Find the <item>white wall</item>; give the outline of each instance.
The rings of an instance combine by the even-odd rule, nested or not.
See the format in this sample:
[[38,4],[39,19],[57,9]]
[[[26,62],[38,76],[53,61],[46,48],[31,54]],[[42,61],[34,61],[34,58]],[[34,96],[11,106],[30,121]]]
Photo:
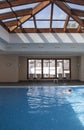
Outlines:
[[80,57],[80,61],[79,65],[80,69],[79,74],[80,78],[79,76],[80,81],[84,81],[84,55]]
[[[0,82],[17,82],[22,80],[23,81],[27,80],[27,60],[28,56],[24,56],[12,55],[0,55]],[[81,79],[79,80],[84,81],[84,56],[81,56],[81,60],[79,57],[75,56],[67,56],[69,57],[64,57],[67,58],[71,58],[71,79],[73,80],[77,80]],[[56,56],[59,58],[64,58],[62,55],[62,57],[60,56],[61,57]],[[79,69],[79,65],[77,64],[80,64],[80,70]],[[46,58],[51,57],[53,56],[49,56]],[[80,78],[79,75],[79,71],[80,73]],[[56,57],[55,55],[54,59]],[[80,63],[79,62],[80,59]],[[39,57],[40,59],[40,56]]]
[[19,80],[25,80],[23,81],[27,80],[27,57],[19,57]]
[[19,78],[18,80],[18,56],[8,55],[0,55],[0,82],[18,82]]
[[[19,57],[19,65],[20,63],[19,70],[19,79],[22,80],[27,80],[27,55],[26,57],[22,56],[24,57]],[[70,58],[71,60],[71,79],[74,80],[79,80],[79,76],[78,63],[78,57],[76,56],[71,57],[73,56],[69,57],[65,57],[66,58]],[[57,58],[64,58],[63,56],[61,57],[62,56],[59,57],[58,55]],[[31,55],[31,58],[37,58],[34,56],[32,57]],[[53,56],[47,56],[47,58],[49,58]],[[46,56],[43,56],[44,59]],[[40,55],[39,58],[41,57],[42,58]],[[54,57],[55,59],[56,57],[57,56]]]
[[73,56],[72,58],[71,56],[71,79],[74,80],[79,80],[79,74],[78,61],[78,57]]

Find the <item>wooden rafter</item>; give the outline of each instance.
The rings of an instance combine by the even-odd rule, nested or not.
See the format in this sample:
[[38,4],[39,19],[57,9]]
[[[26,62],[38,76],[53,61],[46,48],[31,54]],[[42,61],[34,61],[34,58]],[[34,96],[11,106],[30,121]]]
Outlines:
[[[58,0],[59,1],[68,2],[69,3],[81,5],[84,5],[84,0]],[[55,1],[57,0],[55,0],[53,0]]]
[[78,23],[80,24],[78,25],[84,26],[84,21],[82,20],[78,17],[74,15],[72,15],[71,10],[71,8],[70,8],[62,2],[60,1],[55,1],[55,4],[60,8],[71,17]]
[[[19,17],[27,15],[31,15],[32,11],[31,7],[30,9],[26,9],[17,11],[14,12],[18,15],[16,16]],[[10,19],[11,18],[15,18],[15,16],[13,12],[8,12],[10,13],[6,13],[0,14],[0,20]]]
[[[15,17],[18,23],[19,22],[20,24],[19,18],[18,20],[17,15],[13,9],[10,2],[7,0],[6,0],[9,5],[11,10]],[[20,27],[23,33],[23,29],[21,25]]]
[[50,1],[44,1],[46,2],[42,2],[35,7],[32,11],[32,15],[27,15],[18,20],[21,21],[16,23],[18,24],[9,28],[11,32],[12,31],[16,29],[16,28],[20,26],[25,22],[31,18],[31,17],[39,12],[43,9],[50,4]]
[[[0,14],[0,24],[2,26],[9,32],[9,31],[12,32],[42,32],[68,32],[66,33],[71,32],[75,33],[78,32],[83,32],[84,34],[84,28],[83,30],[84,24],[84,20],[81,18],[84,17],[84,11],[80,9],[78,9],[70,8],[67,3],[71,3],[75,5],[75,4],[82,5],[83,7],[84,3],[84,0],[10,0],[12,1],[7,0],[5,1],[0,3],[0,9],[10,8],[11,10],[12,11],[8,13],[4,13]],[[39,29],[36,27],[38,27],[36,23],[37,20],[38,22],[38,19],[34,18],[36,17],[34,16],[42,10],[49,5],[50,4],[51,4],[50,19],[39,19],[40,22],[41,21],[49,21],[50,23],[50,28],[48,29],[42,28],[44,29]],[[64,28],[52,28],[52,22],[54,21],[53,19],[53,13],[54,3],[67,14],[66,21],[64,20],[58,20],[56,19],[55,21],[65,21]],[[33,3],[37,3],[37,6],[32,9],[33,8],[29,9],[24,9],[22,11],[20,7],[20,10],[16,11],[14,11],[12,7],[24,5],[31,4],[35,4]],[[29,29],[24,29],[22,26],[23,23],[27,21],[28,20],[33,21],[34,23],[34,27],[33,29],[27,28]],[[70,29],[68,29],[67,26],[69,21],[73,21],[70,18],[70,17],[78,23],[80,25],[75,29],[76,28]],[[12,20],[12,18],[16,18],[16,20]],[[8,20],[6,21],[1,21],[2,20]],[[39,3],[40,2],[42,3]],[[34,19],[31,19],[32,18]]]
[[35,15],[33,17],[35,29],[37,29],[37,27]]
[[[28,4],[37,3],[38,2],[49,1],[47,0],[13,0],[15,1],[10,1],[10,5],[11,3],[12,7],[17,6]],[[10,8],[9,4],[7,2],[3,2],[1,3],[0,4],[0,9],[9,8]]]
[[80,32],[81,28],[80,24],[79,26],[78,24],[77,32]]
[[64,26],[64,33],[66,31],[67,27],[70,17],[71,16],[67,15],[66,20]]
[[[18,25],[18,21],[16,20],[11,20],[13,21],[9,20],[11,21],[7,21],[3,23],[10,28],[10,27]],[[30,16],[31,18],[31,15]]]
[[82,17],[84,17],[84,11],[83,10],[75,9],[71,9],[71,14],[74,15]]
[[[8,21],[4,22],[5,25],[9,27],[11,27],[15,25],[17,25],[17,21],[15,20],[11,21]],[[50,19],[36,19],[36,21],[40,21],[38,22],[43,21],[49,21],[50,23]],[[65,19],[60,19],[62,20],[58,19],[54,19],[51,21],[64,21],[65,23]],[[29,21],[32,21],[34,19],[29,19]],[[69,21],[73,21],[75,20],[71,20]]]
[[50,16],[51,14],[50,19],[50,30],[52,27],[52,25],[53,13],[54,4],[52,2],[51,5],[51,12]]
[[[47,33],[51,33],[49,32],[54,33],[65,33],[64,30],[64,28],[52,28],[52,30],[51,30],[48,28],[40,28],[36,30],[33,28],[26,28],[24,29],[25,33],[45,33],[43,32]],[[70,28],[66,30],[66,33],[77,33],[77,29],[75,28]],[[21,33],[22,32],[20,28],[12,32],[15,33],[13,32]],[[84,33],[81,29],[80,33]]]

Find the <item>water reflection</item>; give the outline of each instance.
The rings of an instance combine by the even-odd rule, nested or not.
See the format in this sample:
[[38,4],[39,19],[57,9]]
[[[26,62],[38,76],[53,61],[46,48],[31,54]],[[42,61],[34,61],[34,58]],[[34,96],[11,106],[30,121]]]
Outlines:
[[78,118],[84,127],[84,88],[76,88],[75,90],[74,88],[73,94],[70,96],[68,96],[66,97],[68,102],[69,102],[72,107]]
[[62,94],[63,88],[49,87],[37,87],[33,86],[35,87],[30,88],[32,87],[28,88],[27,95],[27,99],[30,110],[29,112],[36,112],[34,113],[43,111],[48,112],[49,112],[49,110],[51,107],[60,106],[67,103],[66,98],[65,100],[65,96],[66,95]]

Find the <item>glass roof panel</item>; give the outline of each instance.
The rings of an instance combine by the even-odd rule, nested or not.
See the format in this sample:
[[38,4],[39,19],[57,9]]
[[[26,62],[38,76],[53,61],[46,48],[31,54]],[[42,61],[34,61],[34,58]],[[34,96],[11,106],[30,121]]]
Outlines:
[[40,3],[36,3],[32,4],[28,4],[20,6],[17,6],[12,8],[14,11],[26,9],[30,8],[34,8],[35,6],[39,4]]
[[51,5],[49,5],[49,6],[45,8],[37,14],[36,15],[36,19],[50,19],[50,9]]
[[10,8],[5,8],[7,9],[0,9],[0,14],[10,12],[12,12]]
[[68,3],[66,4],[72,8],[77,9],[84,10],[84,6],[74,4]]
[[[0,0],[0,3],[6,2],[7,0]],[[9,2],[13,1],[15,0],[8,0]]]
[[63,11],[57,6],[54,4],[53,17],[53,19],[66,19],[67,14]]
[[50,21],[39,21],[35,22],[37,23],[37,28],[49,28],[50,26]]
[[16,20],[22,17],[17,17],[17,18],[5,19],[7,20],[2,20],[2,22],[8,22]]
[[53,21],[52,24],[52,28],[63,28],[64,26],[65,21]]
[[35,28],[34,25],[34,21],[28,21],[23,24],[22,25],[23,28]]
[[69,21],[67,27],[68,28],[77,28],[78,27],[78,23],[74,21]]

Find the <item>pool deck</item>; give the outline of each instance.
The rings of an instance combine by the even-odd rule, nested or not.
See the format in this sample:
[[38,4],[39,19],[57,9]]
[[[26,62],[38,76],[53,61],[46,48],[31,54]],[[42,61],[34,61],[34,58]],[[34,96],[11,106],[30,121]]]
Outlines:
[[22,82],[12,83],[7,83],[9,82],[4,83],[0,83],[0,88],[17,88],[15,87],[20,88],[25,88],[33,86],[39,86],[37,87],[42,86],[49,86],[47,87],[52,86],[67,86],[65,85],[70,86],[74,86],[72,87],[79,86],[84,86],[84,82],[76,81],[61,81],[57,83],[58,82],[48,81],[20,81]]

